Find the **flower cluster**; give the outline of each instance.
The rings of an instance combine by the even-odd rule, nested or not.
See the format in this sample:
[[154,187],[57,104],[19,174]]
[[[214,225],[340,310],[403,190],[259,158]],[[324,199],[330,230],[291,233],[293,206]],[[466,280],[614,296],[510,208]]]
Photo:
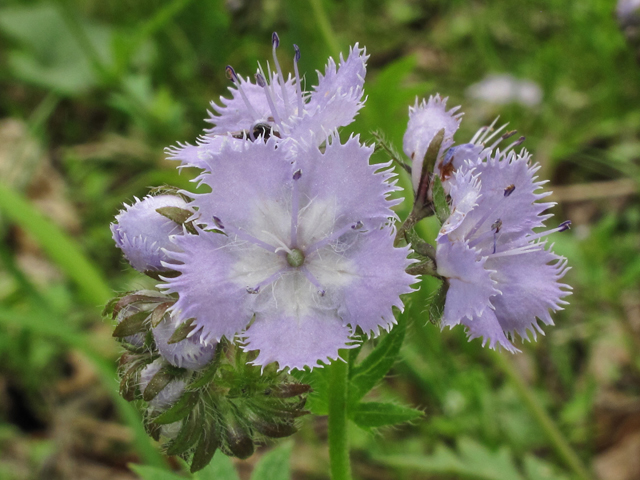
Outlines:
[[446,299],[441,325],[451,327],[461,324],[467,327],[470,338],[482,337],[492,349],[499,345],[511,352],[518,351],[510,341],[516,332],[523,338],[543,332],[538,323],[553,324],[549,311],[560,310],[566,302],[561,299],[570,293],[570,286],[559,282],[567,270],[567,260],[553,253],[541,239],[552,233],[567,230],[571,222],[563,222],[556,229],[535,233],[551,215],[544,213],[554,204],[537,202],[550,194],[538,192],[544,182],[536,181],[535,173],[541,168],[530,163],[531,156],[526,151],[516,154],[513,149],[524,141],[522,136],[501,151],[496,147],[505,139],[514,135],[515,131],[500,134],[504,126],[492,132],[494,124],[479,130],[469,143],[453,146],[453,138],[461,119],[457,107],[446,111],[446,99],[436,96],[410,109],[409,125],[404,138],[404,150],[413,160],[413,184],[416,191],[421,179],[416,176],[415,168],[422,170],[422,157],[438,132],[445,132],[435,163],[432,181],[437,177],[450,197],[450,215],[438,233],[435,257],[437,272],[445,281]]

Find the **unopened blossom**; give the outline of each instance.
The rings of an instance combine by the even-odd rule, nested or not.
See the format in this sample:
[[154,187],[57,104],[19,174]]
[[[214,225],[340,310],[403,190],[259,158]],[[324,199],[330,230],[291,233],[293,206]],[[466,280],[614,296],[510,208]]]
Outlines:
[[543,213],[554,204],[537,202],[550,194],[538,192],[544,182],[536,181],[535,173],[540,169],[539,165],[529,166],[530,155],[525,152],[521,154],[497,152],[486,161],[468,162],[455,172],[451,185],[452,213],[441,229],[437,241],[436,261],[438,273],[449,283],[441,326],[466,325],[470,338],[483,337],[483,343],[493,348],[499,345],[512,352],[518,351],[511,341],[517,333],[525,339],[530,331],[536,338],[536,332],[543,333],[538,321],[553,326],[550,311],[561,310],[571,287],[559,282],[567,270],[566,259],[553,253],[541,239],[552,233],[568,229],[570,222],[563,222],[559,227],[539,233],[534,233],[551,215]]
[[185,368],[191,370],[198,370],[204,368],[213,358],[216,346],[212,344],[203,344],[198,335],[192,335],[176,343],[168,343],[175,331],[178,325],[174,316],[167,314],[165,317],[157,326],[152,329],[153,335],[158,352],[167,362],[176,367]]
[[173,221],[157,212],[159,208],[168,207],[187,208],[187,204],[181,197],[174,195],[158,195],[156,196],[148,196],[141,200],[137,199],[132,205],[126,205],[115,218],[115,222],[111,224],[112,236],[118,248],[120,248],[132,267],[141,272],[150,271],[165,271],[169,268],[162,264],[169,260],[164,250],[175,250],[176,246],[169,240],[170,236],[182,233],[182,227]]
[[179,160],[184,165],[207,169],[207,157],[220,151],[222,144],[235,144],[273,136],[280,140],[294,138],[319,146],[333,130],[351,123],[363,104],[363,87],[368,56],[365,50],[356,44],[351,48],[347,58],[340,57],[339,65],[330,57],[323,75],[319,73],[318,83],[311,92],[303,92],[298,67],[301,50],[294,44],[293,62],[295,75],[285,77],[276,54],[280,41],[275,32],[272,37],[273,70],[269,67],[266,71],[260,66],[253,80],[238,75],[232,67],[227,66],[227,73],[234,86],[229,88],[232,98],[220,97],[220,105],[212,102],[212,111],[207,121],[213,125],[199,141],[197,145],[184,144],[168,149],[169,158]]
[[281,149],[277,139],[271,137],[265,142],[244,142],[242,149],[226,143],[219,153],[211,156],[198,180],[211,188],[211,193],[195,195],[191,206],[199,211],[201,223],[207,225],[195,235],[187,234],[173,238],[181,252],[171,254],[181,275],[167,280],[166,289],[179,295],[172,312],[184,321],[194,318],[195,331],[206,344],[240,334],[246,350],[260,350],[254,364],[262,365],[277,361],[280,368],[302,368],[337,358],[338,350],[352,345],[355,327],[373,336],[395,324],[392,307],[403,308],[398,295],[410,292],[414,278],[406,273],[408,249],[393,247],[394,229],[386,224],[394,214],[390,208],[394,203],[385,197],[396,188],[390,182],[389,165],[368,165],[373,148],[362,146],[355,136],[342,145],[336,137],[329,137],[324,153],[314,146],[298,144],[296,149]]

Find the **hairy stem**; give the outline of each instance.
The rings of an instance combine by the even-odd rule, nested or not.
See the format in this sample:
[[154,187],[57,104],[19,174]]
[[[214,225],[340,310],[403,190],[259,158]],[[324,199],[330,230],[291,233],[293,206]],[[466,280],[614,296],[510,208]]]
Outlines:
[[330,367],[328,416],[329,438],[329,447],[331,480],[351,480],[351,475],[347,429],[348,425],[347,413],[348,377],[348,363],[339,360],[335,360]]

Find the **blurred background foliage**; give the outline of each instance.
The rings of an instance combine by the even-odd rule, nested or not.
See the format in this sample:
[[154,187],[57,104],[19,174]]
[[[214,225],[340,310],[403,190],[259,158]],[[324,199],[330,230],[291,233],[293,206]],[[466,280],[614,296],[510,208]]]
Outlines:
[[[226,93],[225,64],[246,75],[255,72],[256,62],[270,57],[270,35],[275,29],[281,35],[280,61],[291,71],[292,43],[300,45],[307,89],[316,82],[315,69],[323,69],[328,57],[359,41],[371,55],[366,85],[367,106],[343,135],[356,131],[369,143],[372,129],[382,129],[399,149],[413,98],[440,92],[466,112],[457,140],[461,142],[497,116],[528,137],[524,146],[532,152],[558,203],[552,225],[571,218],[575,228],[554,238],[556,250],[567,256],[573,268],[565,279],[575,288],[568,309],[555,315],[556,325],[537,343],[524,343],[522,355],[495,354],[466,339],[461,329],[442,332],[428,320],[428,301],[438,284],[426,279],[405,313],[411,322],[399,362],[374,396],[423,408],[424,421],[381,432],[352,431],[355,477],[365,479],[463,478],[536,480],[581,478],[640,479],[640,206],[637,193],[640,174],[640,73],[633,45],[625,41],[611,0],[560,1],[450,0],[2,0],[0,14],[0,479],[137,479],[127,467],[129,461],[179,471],[180,463],[162,458],[145,435],[135,409],[117,397],[115,368],[118,349],[99,311],[113,290],[122,291],[154,285],[124,264],[107,228],[121,204],[163,183],[186,187],[194,172],[179,173],[163,155],[164,146],[193,140],[203,131],[207,103]],[[292,478],[327,479],[326,418],[306,418],[293,442]],[[247,461],[235,463],[241,478],[248,478],[256,463],[271,447],[267,446]],[[226,464],[216,467],[216,478],[236,478]],[[433,237],[438,225],[426,221],[421,230]],[[581,462],[592,472],[581,474]]]

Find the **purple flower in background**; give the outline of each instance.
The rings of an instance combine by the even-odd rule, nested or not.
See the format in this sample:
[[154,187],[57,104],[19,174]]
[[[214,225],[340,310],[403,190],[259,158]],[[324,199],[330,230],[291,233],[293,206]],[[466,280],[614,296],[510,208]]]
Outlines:
[[526,339],[530,330],[536,339],[536,331],[543,333],[537,319],[548,325],[553,325],[549,310],[558,311],[565,302],[562,298],[570,294],[570,287],[559,282],[567,270],[566,259],[545,248],[545,241],[537,241],[550,234],[568,229],[570,222],[564,222],[557,228],[534,234],[534,229],[542,226],[551,215],[543,214],[553,203],[535,203],[550,193],[536,193],[544,182],[536,182],[535,174],[540,165],[529,166],[530,154],[497,153],[485,161],[469,161],[455,173],[451,183],[452,213],[441,229],[437,241],[436,259],[439,273],[448,283],[442,326],[466,325],[470,338],[482,337],[493,349],[497,344],[512,352],[518,351],[511,342],[516,332]]
[[263,138],[273,136],[279,139],[295,138],[316,145],[322,144],[333,130],[351,123],[363,104],[363,87],[368,56],[365,51],[356,44],[352,47],[346,61],[341,54],[339,66],[330,57],[323,76],[319,72],[319,80],[312,92],[303,92],[298,69],[300,51],[295,44],[294,65],[295,77],[284,76],[276,55],[279,39],[275,32],[272,38],[274,72],[267,63],[267,72],[260,66],[254,83],[238,75],[232,67],[227,66],[227,73],[235,86],[229,89],[232,95],[230,99],[221,97],[221,106],[212,102],[213,112],[207,121],[213,125],[195,146],[186,144],[166,149],[170,159],[180,160],[183,166],[194,166],[207,169],[206,159],[221,150],[223,143],[240,143],[246,140],[254,141],[259,135]]
[[125,206],[115,218],[115,223],[111,224],[112,237],[118,248],[120,248],[132,267],[141,272],[150,271],[165,271],[169,268],[162,263],[169,260],[164,250],[175,250],[176,246],[170,241],[169,236],[182,233],[182,227],[173,221],[157,212],[157,209],[165,207],[177,207],[183,209],[188,209],[187,204],[181,197],[173,195],[146,196],[143,200],[136,199],[135,204]]
[[213,358],[216,346],[212,344],[206,345],[202,343],[197,335],[192,335],[182,341],[175,343],[168,344],[178,325],[173,315],[165,315],[165,317],[152,331],[158,351],[165,360],[174,366],[191,370],[198,370],[204,368]]
[[211,156],[198,180],[211,187],[211,193],[196,195],[191,205],[199,211],[200,222],[207,226],[197,234],[174,237],[181,252],[171,254],[181,275],[167,280],[166,290],[180,295],[172,310],[182,321],[194,318],[195,331],[206,344],[241,334],[245,350],[260,350],[254,364],[262,365],[278,361],[280,369],[312,367],[337,357],[339,349],[352,346],[354,329],[359,326],[368,335],[378,335],[381,329],[390,329],[395,322],[392,307],[403,308],[398,295],[410,292],[414,278],[406,273],[408,248],[393,248],[394,229],[386,224],[395,215],[390,208],[394,203],[385,197],[397,188],[389,181],[392,176],[387,164],[371,166],[368,161],[373,149],[361,145],[355,136],[342,145],[336,137],[329,137],[323,153],[314,145],[295,144],[295,148],[281,149],[277,139],[272,137],[265,142],[244,142],[239,150],[232,143],[223,144],[221,152]]

